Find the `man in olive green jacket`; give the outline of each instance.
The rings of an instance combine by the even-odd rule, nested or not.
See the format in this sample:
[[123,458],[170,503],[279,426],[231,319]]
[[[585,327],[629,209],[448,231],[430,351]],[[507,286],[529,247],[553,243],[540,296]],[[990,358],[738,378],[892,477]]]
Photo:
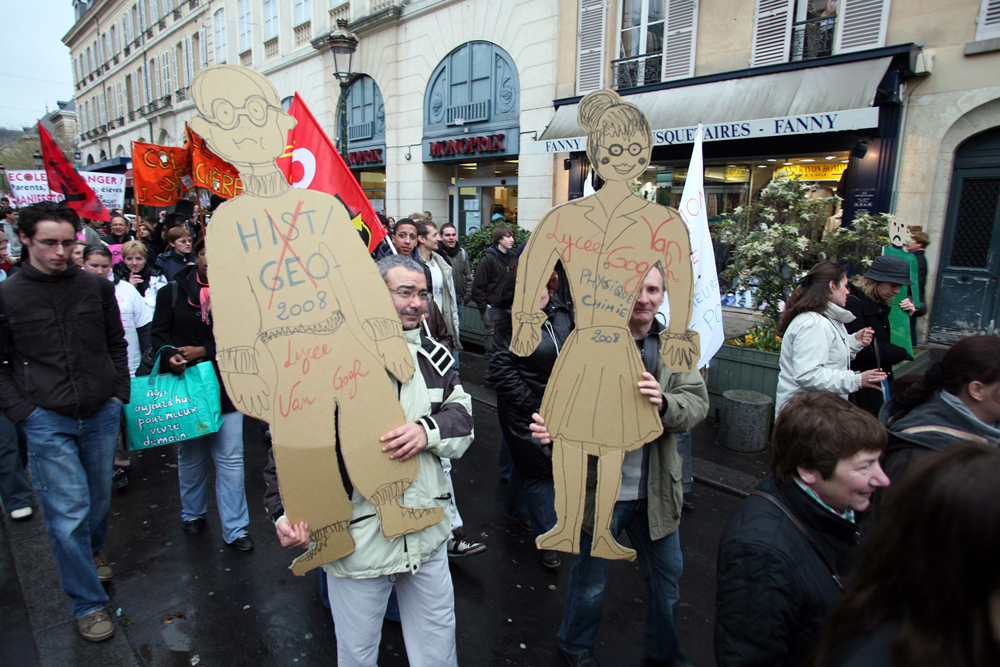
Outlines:
[[[660,356],[660,332],[664,329],[655,318],[665,294],[663,275],[657,267],[650,271],[637,294],[629,325],[646,370],[638,384],[640,390],[659,410],[664,429],[660,437],[637,450],[626,453],[622,466],[621,488],[611,527],[611,534],[617,537],[624,529],[637,553],[646,578],[647,593],[644,650],[650,664],[683,667],[691,664],[683,655],[676,633],[675,615],[683,566],[678,532],[683,500],[681,462],[677,447],[677,434],[690,430],[705,418],[709,404],[706,386],[699,372],[677,373],[666,368]],[[605,585],[611,561],[590,555],[593,529],[596,486],[596,458],[591,457],[586,494],[584,520],[579,553],[571,570],[563,620],[558,636],[561,651],[569,664],[575,667],[596,667],[598,663],[593,653],[602,612]],[[546,442],[548,433],[540,416],[535,414],[534,437]]]

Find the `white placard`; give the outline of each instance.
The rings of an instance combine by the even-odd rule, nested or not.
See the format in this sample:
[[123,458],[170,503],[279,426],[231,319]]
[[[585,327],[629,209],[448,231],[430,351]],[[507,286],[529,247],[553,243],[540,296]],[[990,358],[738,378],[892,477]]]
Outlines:
[[[62,193],[51,191],[48,187],[46,170],[7,170],[7,175],[18,207],[22,207],[43,201],[61,201],[65,198]],[[125,186],[125,175],[81,171],[78,172],[92,189],[107,209],[123,209]]]

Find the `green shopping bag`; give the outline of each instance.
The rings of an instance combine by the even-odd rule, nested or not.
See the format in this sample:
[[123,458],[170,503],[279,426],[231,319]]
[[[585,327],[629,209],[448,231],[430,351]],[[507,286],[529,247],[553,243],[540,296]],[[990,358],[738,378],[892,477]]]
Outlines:
[[[124,406],[126,418],[129,449],[135,451],[205,436],[217,432],[223,423],[221,413],[220,388],[212,363],[205,362],[189,366],[180,376],[169,372],[133,378],[131,382],[131,402]],[[159,370],[162,351],[171,348],[163,347],[158,353],[152,369]]]

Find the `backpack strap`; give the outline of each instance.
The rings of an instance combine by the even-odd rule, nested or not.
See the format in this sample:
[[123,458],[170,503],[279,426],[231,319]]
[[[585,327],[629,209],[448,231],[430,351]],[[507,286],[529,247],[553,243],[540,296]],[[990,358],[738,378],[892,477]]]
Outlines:
[[785,504],[772,495],[764,491],[756,490],[750,494],[761,497],[773,504],[778,508],[787,516],[802,535],[811,547],[828,568],[839,591],[844,591],[844,586],[835,568],[827,556],[822,550],[814,538]]

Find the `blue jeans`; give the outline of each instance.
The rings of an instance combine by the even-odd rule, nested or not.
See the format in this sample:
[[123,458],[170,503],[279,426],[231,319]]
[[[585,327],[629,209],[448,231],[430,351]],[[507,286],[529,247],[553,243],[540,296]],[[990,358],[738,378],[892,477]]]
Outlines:
[[[675,626],[676,607],[679,601],[679,582],[682,576],[683,564],[678,531],[658,540],[651,540],[648,527],[647,500],[616,502],[611,531],[616,538],[623,529],[627,532],[642,568],[646,586],[646,625],[644,643],[645,655],[654,660],[667,661],[675,658],[682,653]],[[590,556],[592,537],[584,530],[581,535],[580,553],[574,562],[568,584],[564,617],[557,637],[561,647],[566,653],[583,654],[593,650],[601,618],[606,579],[612,561]]]
[[46,520],[49,541],[64,590],[71,599],[75,618],[79,618],[105,607],[109,599],[97,576],[93,555],[103,548],[107,530],[111,490],[112,471],[122,403],[111,398],[97,412],[86,418],[69,417],[38,407],[21,424],[27,439],[32,476]]
[[511,474],[514,468],[513,461],[509,452],[508,446],[503,435],[501,434],[500,448],[498,464],[498,468],[500,476],[504,481],[509,482]]
[[32,506],[32,488],[25,474],[25,467],[26,461],[22,456],[19,446],[17,430],[7,417],[0,413],[0,498],[7,513]]
[[222,525],[224,542],[231,543],[247,531],[249,517],[244,484],[244,471],[243,414],[238,412],[223,413],[224,422],[219,431],[211,435],[182,442],[177,445],[179,482],[182,505],[182,520],[204,519],[207,513],[207,501],[206,497],[209,457],[213,458],[216,469],[216,498]]
[[554,496],[554,484],[552,480],[539,479],[523,476],[515,466],[511,472],[503,507],[504,511],[510,515],[520,520],[529,520],[536,538],[552,529],[556,525],[557,519]]

